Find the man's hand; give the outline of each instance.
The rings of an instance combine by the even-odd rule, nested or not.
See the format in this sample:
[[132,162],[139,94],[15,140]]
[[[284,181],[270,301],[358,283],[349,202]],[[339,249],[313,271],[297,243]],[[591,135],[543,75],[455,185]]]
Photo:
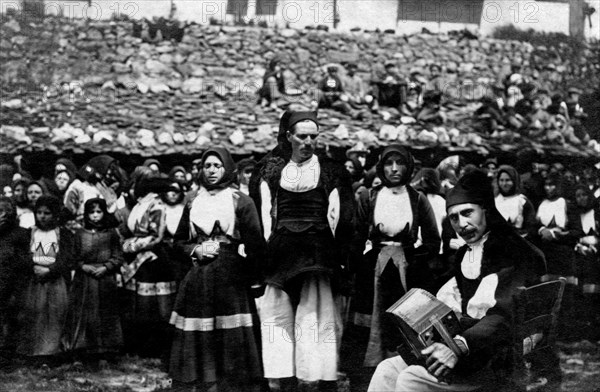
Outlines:
[[428,372],[437,378],[442,378],[448,375],[458,362],[458,358],[450,348],[441,343],[435,343],[420,352],[424,355],[428,355],[426,362]]

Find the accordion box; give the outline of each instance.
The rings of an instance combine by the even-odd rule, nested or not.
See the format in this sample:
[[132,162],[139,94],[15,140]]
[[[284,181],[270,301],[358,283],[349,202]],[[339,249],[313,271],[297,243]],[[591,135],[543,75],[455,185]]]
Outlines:
[[408,364],[424,364],[426,356],[422,355],[421,351],[435,342],[444,343],[458,355],[461,352],[452,338],[462,331],[459,320],[453,310],[427,291],[420,289],[412,289],[386,311],[388,317],[399,329],[405,343],[405,347],[399,347],[398,352]]

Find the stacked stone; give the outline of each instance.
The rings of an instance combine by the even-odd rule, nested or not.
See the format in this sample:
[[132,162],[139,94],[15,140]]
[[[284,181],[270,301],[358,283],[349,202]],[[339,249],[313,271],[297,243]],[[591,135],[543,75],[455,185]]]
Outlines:
[[[257,104],[256,90],[260,87],[266,64],[275,56],[281,56],[287,68],[286,75],[294,87],[308,93],[294,100],[308,105],[311,91],[323,74],[323,66],[329,63],[356,62],[363,77],[367,80],[380,71],[386,60],[396,60],[401,71],[407,74],[416,67],[426,73],[429,64],[436,63],[458,73],[458,80],[448,84],[453,104],[445,108],[448,120],[444,127],[425,127],[409,117],[391,121],[380,117],[367,121],[355,120],[336,112],[325,110],[320,113],[323,123],[323,143],[340,147],[349,146],[360,140],[371,146],[397,141],[417,147],[443,146],[451,151],[475,150],[484,154],[498,149],[510,150],[527,146],[548,149],[509,131],[495,138],[477,133],[470,120],[485,89],[497,82],[515,62],[531,66],[553,62],[563,79],[555,82],[558,87],[576,84],[590,86],[590,78],[597,78],[598,45],[585,49],[580,56],[573,56],[567,48],[536,48],[526,43],[443,35],[423,34],[407,37],[371,32],[339,34],[315,30],[281,30],[247,27],[188,25],[182,42],[167,41],[151,42],[133,36],[131,21],[105,21],[71,20],[52,17],[36,21],[7,18],[2,19],[0,44],[2,111],[0,134],[0,152],[51,150],[58,152],[65,150],[102,152],[113,151],[151,155],[175,153],[196,153],[211,144],[220,144],[241,155],[268,151],[274,144],[279,113],[261,109]],[[591,150],[567,147],[554,147],[560,154],[594,154]]]

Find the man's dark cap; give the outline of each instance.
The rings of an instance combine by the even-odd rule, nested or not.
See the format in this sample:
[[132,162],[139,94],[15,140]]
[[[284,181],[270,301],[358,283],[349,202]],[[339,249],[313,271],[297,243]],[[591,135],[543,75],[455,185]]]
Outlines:
[[490,180],[486,173],[484,171],[477,169],[463,175],[459,180],[456,186],[447,193],[446,202],[446,210],[455,205],[470,203],[479,205],[485,208],[495,208],[494,195]]
[[312,111],[300,111],[296,112],[291,112],[288,117],[285,126],[285,131],[291,130],[294,125],[299,122],[306,121],[311,121],[315,123],[319,128],[319,123],[317,119],[317,113]]

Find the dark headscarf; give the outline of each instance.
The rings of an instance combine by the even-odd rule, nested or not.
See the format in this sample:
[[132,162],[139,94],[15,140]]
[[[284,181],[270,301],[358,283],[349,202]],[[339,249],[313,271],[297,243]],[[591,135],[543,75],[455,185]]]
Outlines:
[[257,165],[257,161],[251,158],[246,158],[237,162],[237,169],[240,173],[244,171],[247,167],[251,167],[253,168]]
[[74,163],[70,160],[66,158],[59,158],[55,163],[54,172],[54,176],[56,176],[60,170],[56,171],[56,166],[61,165],[65,166],[66,171],[67,171],[72,179],[76,178],[75,177],[75,173],[77,172],[77,169]]
[[[170,185],[168,191],[161,194],[161,198],[165,204],[172,206],[182,203],[188,190],[187,183],[180,181],[170,179]],[[178,198],[174,203],[169,201],[165,195],[170,191],[176,192],[178,194]]]
[[[93,229],[98,230],[103,230],[111,228],[116,227],[116,220],[113,215],[108,212],[107,205],[105,200],[101,198],[93,198],[86,201],[84,207],[84,228],[91,230]],[[97,204],[104,214],[102,220],[97,223],[91,222],[89,218],[89,214],[91,213],[92,209]]]
[[187,173],[186,169],[182,166],[174,166],[169,172],[169,179],[173,181],[175,180],[175,176],[174,178],[175,173],[179,172],[183,172],[185,176]]
[[157,176],[142,177],[136,184],[134,189],[135,197],[139,199],[151,193],[161,194],[166,192],[170,190],[171,181],[165,176],[155,177]]
[[37,220],[37,212],[39,208],[44,206],[48,208],[53,216],[53,220],[49,227],[44,227],[43,230],[51,230],[59,226],[60,218],[61,206],[62,204],[60,200],[54,196],[42,195],[37,201],[34,207],[33,211],[34,213],[36,226],[39,227],[39,223]]
[[4,196],[0,196],[0,205],[4,204],[5,211],[3,215],[0,215],[0,232],[7,230],[11,230],[18,225],[18,220],[16,211],[16,207],[12,199]]
[[402,179],[400,185],[406,185],[411,180],[414,167],[414,159],[411,153],[407,149],[400,145],[396,144],[392,144],[384,149],[376,166],[376,171],[378,176],[382,181],[383,184],[388,187],[392,185],[386,177],[384,173],[384,167],[386,159],[392,154],[396,153],[400,155],[403,159],[404,163],[407,167],[407,171],[405,175]]
[[107,155],[99,155],[89,160],[87,164],[91,166],[96,172],[100,174],[101,177],[103,177],[107,174],[108,170],[112,164],[116,162],[116,159],[111,157]]
[[[31,181],[33,182],[29,182],[26,189],[25,190],[26,194],[28,193],[28,189],[33,185],[36,185],[40,187],[42,191],[42,196],[44,196],[48,195],[48,191],[45,185],[40,181]],[[29,201],[28,197],[27,200]]]
[[577,190],[583,190],[587,196],[587,205],[581,206],[576,201],[577,208],[580,213],[585,213],[597,207],[598,203],[592,191],[587,185],[583,184],[577,184],[573,192],[575,195]]
[[[20,178],[22,179],[17,180],[12,183],[13,194],[13,198],[17,207],[21,207],[22,208],[27,207],[28,203],[27,194],[27,186],[28,188],[30,182],[29,180],[25,178]],[[23,186],[23,193],[21,201],[16,199],[14,195],[14,190],[21,185]]]
[[346,162],[350,161],[352,164],[354,169],[354,173],[351,177],[352,181],[355,182],[360,181],[364,176],[364,169],[362,165],[359,160],[355,157],[351,157],[353,158],[348,158],[347,157]]
[[430,168],[422,168],[415,176],[413,183],[414,184],[414,188],[426,194],[440,194],[441,190],[441,184],[437,170]]
[[521,193],[521,185],[520,176],[516,169],[512,166],[508,165],[501,165],[498,170],[496,180],[499,181],[501,173],[506,173],[512,180],[514,185],[510,193],[504,196],[510,196]]
[[[202,156],[199,178],[200,180],[200,184],[205,188],[209,190],[218,189],[224,189],[231,185],[231,183],[235,180],[236,172],[236,166],[232,157],[228,150],[222,147],[212,147],[205,151]],[[217,184],[209,184],[205,177],[203,167],[206,160],[210,155],[217,156],[223,164],[224,172],[222,177]]]
[[[555,197],[558,198],[563,196],[563,180],[561,174],[557,172],[550,172],[544,182],[544,186],[547,183],[555,185],[556,187]],[[547,195],[544,189],[545,196],[547,199]]]

